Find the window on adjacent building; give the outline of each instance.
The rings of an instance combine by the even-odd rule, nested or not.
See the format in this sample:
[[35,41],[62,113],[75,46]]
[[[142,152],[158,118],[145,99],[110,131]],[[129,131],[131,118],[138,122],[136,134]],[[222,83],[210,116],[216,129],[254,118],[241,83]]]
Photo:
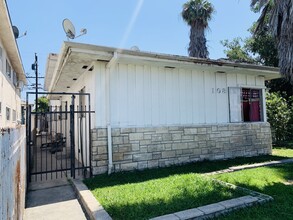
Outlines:
[[17,80],[18,81],[17,77],[16,72],[13,71],[12,75],[13,79],[13,84],[16,88],[17,84]]
[[0,47],[0,71],[2,71],[2,63],[3,51],[1,45]]
[[12,69],[7,59],[6,62],[6,73],[9,78],[11,78]]
[[11,115],[10,108],[8,107],[6,107],[6,120],[9,121],[11,117]]
[[14,121],[15,123],[16,119],[16,110],[13,110],[12,115],[12,121]]
[[263,115],[262,111],[263,107],[262,98],[262,90],[260,89],[244,88],[229,88],[229,96],[230,118],[230,122],[254,122],[263,121]]

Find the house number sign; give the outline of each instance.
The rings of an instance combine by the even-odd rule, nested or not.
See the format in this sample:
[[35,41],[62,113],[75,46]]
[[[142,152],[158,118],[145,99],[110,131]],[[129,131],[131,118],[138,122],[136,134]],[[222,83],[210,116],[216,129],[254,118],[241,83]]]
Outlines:
[[226,94],[227,92],[226,88],[212,88],[212,93],[215,94],[215,93],[220,94]]

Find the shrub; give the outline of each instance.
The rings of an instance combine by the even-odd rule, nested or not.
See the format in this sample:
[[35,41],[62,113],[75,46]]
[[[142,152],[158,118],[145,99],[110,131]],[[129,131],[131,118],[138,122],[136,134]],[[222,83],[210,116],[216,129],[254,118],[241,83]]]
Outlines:
[[276,92],[272,93],[267,93],[267,100],[266,104],[267,110],[267,114],[268,122],[270,123],[272,130],[274,133],[273,137],[274,141],[281,141],[289,139],[291,135],[290,134],[291,127],[292,127],[289,122],[293,122],[293,115],[290,107],[285,98],[283,98],[281,94],[279,92]]

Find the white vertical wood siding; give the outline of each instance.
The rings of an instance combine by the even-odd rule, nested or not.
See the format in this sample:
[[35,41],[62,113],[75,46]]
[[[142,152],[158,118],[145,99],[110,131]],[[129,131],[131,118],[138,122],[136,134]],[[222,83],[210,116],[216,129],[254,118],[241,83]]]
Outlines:
[[[264,87],[264,77],[257,77],[243,74],[229,73],[217,73],[199,70],[183,69],[174,69],[162,67],[144,65],[124,64],[117,64],[111,73],[110,79],[111,119],[111,123],[113,127],[131,127],[136,126],[140,127],[153,126],[178,125],[206,124],[217,123],[229,123],[228,87],[248,86],[257,87]],[[95,88],[96,94],[95,104],[96,108],[96,127],[106,126],[105,97],[105,83],[106,65],[102,63],[98,63],[95,68],[96,76],[96,84]]]

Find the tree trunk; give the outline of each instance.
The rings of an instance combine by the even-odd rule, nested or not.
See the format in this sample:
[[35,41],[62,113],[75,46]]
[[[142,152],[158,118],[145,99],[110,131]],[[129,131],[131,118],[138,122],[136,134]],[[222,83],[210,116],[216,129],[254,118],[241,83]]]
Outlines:
[[275,3],[277,8],[277,13],[274,14],[275,17],[271,19],[271,24],[273,28],[273,32],[278,41],[278,49],[279,61],[280,73],[285,77],[293,84],[293,0],[283,0]]
[[205,31],[205,26],[200,22],[196,22],[191,26],[190,33],[190,41],[188,50],[189,54],[190,57],[207,58],[208,58],[209,53],[208,52],[206,44]]

